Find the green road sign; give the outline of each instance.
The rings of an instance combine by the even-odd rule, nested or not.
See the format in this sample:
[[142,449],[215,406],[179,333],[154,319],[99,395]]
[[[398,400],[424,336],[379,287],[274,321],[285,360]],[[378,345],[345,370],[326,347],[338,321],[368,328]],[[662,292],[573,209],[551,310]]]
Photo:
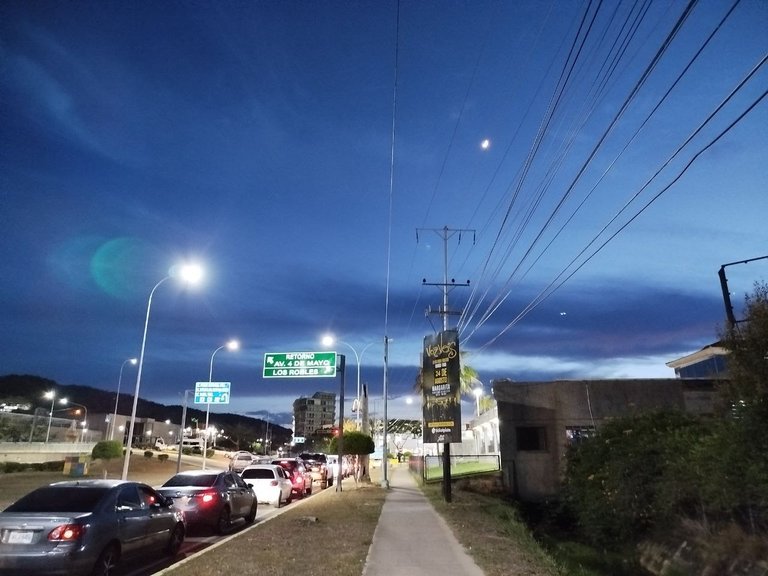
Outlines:
[[336,377],[336,352],[290,352],[288,353],[264,353],[263,378],[290,378],[313,377]]

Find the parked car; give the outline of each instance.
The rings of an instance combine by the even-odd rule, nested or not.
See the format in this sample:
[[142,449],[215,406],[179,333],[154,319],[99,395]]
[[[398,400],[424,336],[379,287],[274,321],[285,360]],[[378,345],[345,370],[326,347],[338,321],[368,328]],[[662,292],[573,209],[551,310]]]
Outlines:
[[229,465],[229,470],[240,474],[244,468],[254,463],[255,463],[255,457],[252,453],[245,451],[238,451],[232,455]]
[[257,499],[251,487],[246,484],[239,475],[231,471],[215,470],[188,470],[176,474],[157,489],[165,497],[172,498],[176,506],[183,511],[188,527],[209,527],[221,534],[227,533],[232,527],[235,520],[243,518],[247,524],[254,523],[257,512]]
[[281,466],[287,472],[288,476],[292,483],[292,491],[294,495],[301,497],[312,493],[312,488],[313,482],[312,477],[301,459],[297,458],[281,458],[271,461],[272,464]]
[[154,553],[161,550],[170,555],[176,555],[183,542],[186,531],[183,514],[166,498],[145,483],[117,480],[71,480],[53,483],[36,489],[21,498],[0,513],[0,573],[5,576],[54,574],[71,576],[112,574],[117,563],[133,556]]
[[301,453],[299,456],[305,463],[312,476],[314,482],[320,485],[320,489],[325,489],[327,486],[332,485],[333,480],[328,468],[325,454],[319,453]]
[[247,466],[240,474],[244,481],[253,488],[259,503],[268,503],[278,508],[284,503],[289,504],[292,500],[293,495],[292,487],[292,483],[286,471],[281,466],[270,464],[258,464]]

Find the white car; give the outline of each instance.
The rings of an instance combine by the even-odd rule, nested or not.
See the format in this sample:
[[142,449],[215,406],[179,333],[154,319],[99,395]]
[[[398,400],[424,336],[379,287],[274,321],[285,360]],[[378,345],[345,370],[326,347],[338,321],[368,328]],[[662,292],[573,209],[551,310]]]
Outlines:
[[291,502],[292,498],[292,483],[284,469],[280,466],[271,464],[254,464],[244,468],[240,474],[241,478],[252,487],[259,503],[269,503],[278,509],[283,503],[287,504]]

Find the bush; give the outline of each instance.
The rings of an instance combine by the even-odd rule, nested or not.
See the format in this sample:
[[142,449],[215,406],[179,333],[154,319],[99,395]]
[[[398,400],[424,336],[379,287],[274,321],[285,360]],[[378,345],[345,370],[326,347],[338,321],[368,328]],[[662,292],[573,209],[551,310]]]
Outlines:
[[94,459],[99,459],[108,460],[114,458],[119,458],[123,456],[124,452],[121,441],[99,441],[94,447],[90,456]]
[[678,412],[665,412],[613,420],[606,423],[596,434],[569,451],[563,492],[566,504],[577,518],[583,534],[592,544],[611,549],[617,549],[648,534],[654,527],[668,520],[679,504],[679,498],[668,496],[686,488],[680,482],[666,486],[666,498],[660,499],[661,487],[669,477],[669,469],[690,451],[692,439],[705,430],[694,418]]
[[164,453],[162,453],[158,455],[158,459],[160,462],[164,462],[168,460],[169,459],[169,455]]
[[144,453],[144,457],[150,459],[153,457],[154,453],[150,450],[145,450]]

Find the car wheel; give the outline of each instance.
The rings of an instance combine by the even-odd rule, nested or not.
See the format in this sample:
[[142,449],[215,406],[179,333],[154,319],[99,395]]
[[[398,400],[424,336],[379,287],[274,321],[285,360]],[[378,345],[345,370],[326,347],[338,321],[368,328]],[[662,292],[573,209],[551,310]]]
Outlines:
[[333,485],[333,476],[329,477],[327,482],[327,486],[330,487]]
[[116,544],[110,544],[101,552],[97,560],[91,573],[91,576],[110,576],[114,573],[119,557],[119,550]]
[[170,538],[165,550],[168,555],[173,556],[177,554],[183,543],[185,536],[184,526],[180,523],[173,528]]
[[225,534],[231,527],[231,514],[229,508],[225,507],[221,509],[217,522],[216,529],[219,534]]
[[285,499],[285,504],[289,504],[292,502],[293,498],[293,493],[291,492],[288,496],[286,500]]
[[252,506],[248,514],[245,518],[246,523],[249,524],[253,524],[256,518],[257,514],[257,500],[255,499],[254,498]]
[[278,495],[278,498],[273,502],[270,504],[275,508],[280,508],[282,505],[282,495]]
[[309,489],[306,490],[306,494],[309,495],[311,495],[313,491],[313,484],[310,484],[310,485]]

